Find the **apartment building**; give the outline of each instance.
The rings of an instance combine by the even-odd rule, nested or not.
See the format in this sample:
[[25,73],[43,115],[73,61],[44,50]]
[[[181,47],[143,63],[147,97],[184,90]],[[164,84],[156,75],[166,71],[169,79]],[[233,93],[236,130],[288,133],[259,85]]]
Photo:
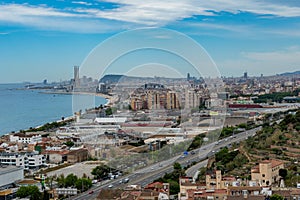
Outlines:
[[31,134],[21,133],[18,133],[10,135],[10,142],[15,142],[29,144],[40,142],[42,141],[42,138],[40,134]]
[[46,163],[46,157],[47,156],[38,154],[38,152],[33,152],[9,153],[4,152],[0,153],[0,164],[6,165],[10,165],[19,167],[23,167],[25,169],[30,169],[39,168],[45,165]]

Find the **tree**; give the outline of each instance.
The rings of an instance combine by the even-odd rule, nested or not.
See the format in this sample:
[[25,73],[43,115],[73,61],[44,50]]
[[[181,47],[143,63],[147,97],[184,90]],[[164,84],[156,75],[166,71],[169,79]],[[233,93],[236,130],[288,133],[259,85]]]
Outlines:
[[285,169],[279,169],[279,176],[280,176],[284,179],[285,179],[288,173],[289,172]]
[[65,179],[65,187],[70,187],[75,186],[75,184],[78,179],[78,177],[77,176],[73,174],[69,174]]
[[174,168],[174,170],[181,170],[182,168],[180,164],[181,163],[175,162],[173,166]]
[[104,177],[108,175],[108,173],[112,170],[106,165],[101,165],[99,166],[98,166],[93,169],[92,170],[91,174],[95,176],[96,179],[99,179]]
[[277,194],[273,194],[270,198],[270,200],[283,200],[285,199],[281,196]]
[[90,179],[86,178],[82,178],[78,179],[75,183],[74,181],[75,186],[77,189],[83,191],[81,192],[88,190],[92,185],[92,181]]
[[68,141],[63,144],[68,145],[66,146],[70,147],[74,146],[74,142],[70,141]]
[[18,189],[17,194],[16,192],[17,197],[23,198],[28,197],[30,197],[30,200],[38,200],[42,199],[42,194],[39,190],[37,186],[33,185],[35,186],[28,185],[30,186],[22,186]]
[[57,180],[58,187],[61,187],[59,188],[64,187],[65,187],[65,178],[63,174],[61,174],[58,178],[57,176],[56,182]]

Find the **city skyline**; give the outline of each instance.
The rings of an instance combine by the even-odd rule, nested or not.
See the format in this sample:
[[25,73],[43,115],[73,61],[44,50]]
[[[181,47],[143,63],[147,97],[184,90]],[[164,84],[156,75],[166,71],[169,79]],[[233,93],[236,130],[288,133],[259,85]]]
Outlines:
[[[299,29],[300,3],[296,2],[276,1],[245,1],[241,2],[229,1],[225,4],[218,0],[208,2],[190,1],[181,2],[171,1],[162,1],[153,0],[149,2],[113,0],[105,1],[75,1],[69,2],[61,0],[53,1],[35,1],[1,1],[0,6],[0,51],[2,56],[1,61],[1,83],[21,82],[25,81],[40,82],[45,79],[52,81],[66,80],[72,77],[72,69],[74,65],[81,65],[92,50],[100,43],[121,32],[138,28],[155,27],[169,29],[183,33],[197,42],[205,49],[217,66],[222,76],[241,76],[246,70],[249,76],[272,75],[299,70],[300,56],[300,34]],[[116,70],[111,73],[118,73]]]

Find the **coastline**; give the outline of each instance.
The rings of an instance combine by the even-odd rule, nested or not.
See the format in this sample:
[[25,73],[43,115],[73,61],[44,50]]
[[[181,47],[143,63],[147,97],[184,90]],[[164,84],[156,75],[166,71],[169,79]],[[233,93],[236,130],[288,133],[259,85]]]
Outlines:
[[[67,95],[74,95],[72,94],[79,95],[92,95],[96,97],[101,97],[107,101],[102,104],[106,106],[112,105],[111,104],[114,98],[114,96],[107,95],[105,94],[90,92],[72,92],[54,91],[45,90],[43,91],[38,91],[38,93],[44,94],[48,94]],[[43,126],[48,123],[52,123],[56,122],[58,123],[64,121],[73,120],[75,119],[74,115],[68,115],[64,117],[64,120],[58,117],[58,119],[50,119],[43,122],[39,124],[35,124],[35,125],[28,123],[28,124],[27,128],[20,128],[20,130],[30,131],[30,127],[34,128],[38,128]],[[1,133],[0,136],[1,137],[7,135],[11,135],[9,134],[20,132],[17,130],[8,130],[6,131]]]
[[117,96],[100,93],[92,92],[75,92],[71,91],[73,92],[57,91],[42,91],[39,93],[47,94],[51,94],[68,95],[89,95],[101,97],[106,99],[107,101],[104,105],[104,106],[108,106],[112,105],[118,101]]
[[46,94],[54,94],[69,95],[90,95],[102,97],[108,100],[112,98],[113,98],[113,96],[101,93],[91,92],[73,92],[57,91],[42,91],[39,93]]

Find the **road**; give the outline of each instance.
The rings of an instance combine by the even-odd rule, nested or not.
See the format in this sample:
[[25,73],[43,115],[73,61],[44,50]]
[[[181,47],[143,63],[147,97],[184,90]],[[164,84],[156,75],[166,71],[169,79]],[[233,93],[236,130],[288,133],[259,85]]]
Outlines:
[[197,173],[200,168],[205,167],[207,166],[208,160],[207,158],[206,160],[204,160],[192,166],[186,170],[186,176],[191,177],[197,178],[195,177],[194,177]]
[[[203,161],[212,156],[220,149],[224,147],[232,144],[237,143],[249,137],[254,136],[257,131],[261,129],[260,127],[254,129],[248,130],[215,142],[205,145],[198,149],[193,150],[194,154],[189,153],[188,155],[184,156],[177,156],[159,163],[154,164],[146,167],[126,176],[123,176],[117,179],[104,181],[95,186],[88,191],[72,198],[72,199],[76,200],[95,199],[99,193],[101,189],[106,188],[110,188],[107,186],[112,185],[113,189],[119,188],[123,188],[127,185],[139,185],[144,186],[163,176],[165,173],[169,173],[173,171],[173,162],[179,162],[183,168],[184,167],[193,162],[198,162]],[[120,184],[119,181],[127,177],[130,180],[128,184]],[[92,189],[93,193],[89,194]]]

